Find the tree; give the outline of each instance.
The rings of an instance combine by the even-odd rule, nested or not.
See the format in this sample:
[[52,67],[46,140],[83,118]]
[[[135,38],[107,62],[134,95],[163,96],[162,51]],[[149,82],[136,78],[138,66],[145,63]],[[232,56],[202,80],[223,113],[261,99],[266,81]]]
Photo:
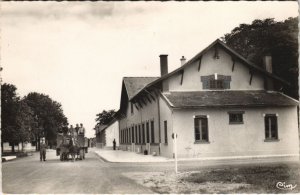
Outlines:
[[2,123],[2,132],[1,137],[2,151],[3,153],[3,142],[9,142],[12,146],[12,152],[14,152],[14,148],[15,144],[17,144],[21,142],[30,141],[31,126],[33,122],[32,111],[24,101],[21,101],[16,92],[17,88],[13,85],[4,83],[1,88],[1,103],[2,107],[1,111]]
[[114,110],[107,110],[109,111],[104,110],[100,113],[95,115],[97,116],[96,121],[97,122],[96,127],[100,125],[104,125],[108,124],[111,120],[113,120],[116,113],[116,111]]
[[15,126],[18,131],[18,136],[17,141],[22,143],[22,151],[23,149],[23,143],[26,142],[31,141],[32,139],[32,127],[34,124],[34,117],[32,109],[28,106],[24,100],[22,100],[18,102],[16,119],[15,124]]
[[25,96],[24,100],[31,109],[32,109],[35,122],[35,126],[33,128],[33,132],[35,139],[37,142],[36,147],[39,151],[39,141],[41,137],[45,137],[51,147],[53,145],[57,142],[56,141],[57,130],[68,124],[68,121],[64,114],[60,103],[52,100],[48,95],[33,92]]
[[250,24],[241,24],[229,33],[224,35],[222,39],[225,43],[235,50],[244,57],[262,67],[262,57],[267,54],[272,54],[273,73],[281,77],[291,83],[291,86],[285,88],[284,93],[298,99],[298,24],[298,17],[294,18],[289,18],[282,22],[276,22],[272,17],[264,20],[255,20]]

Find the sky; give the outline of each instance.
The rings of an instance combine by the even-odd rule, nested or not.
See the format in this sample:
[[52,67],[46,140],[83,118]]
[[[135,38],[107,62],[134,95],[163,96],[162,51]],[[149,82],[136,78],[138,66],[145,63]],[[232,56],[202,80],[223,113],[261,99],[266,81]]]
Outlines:
[[109,109],[119,110],[122,78],[126,76],[160,76],[159,54],[168,54],[169,72],[179,67],[181,55],[189,60],[216,39],[221,37],[242,23],[250,23],[256,19],[275,18],[276,21],[281,21],[298,15],[298,2],[292,2],[199,2],[172,2],[1,2],[1,50],[2,82],[16,85],[18,94],[23,97],[30,92],[35,92],[47,94],[54,100],[62,104],[63,110],[70,124],[84,123],[88,136],[93,138],[96,114]]

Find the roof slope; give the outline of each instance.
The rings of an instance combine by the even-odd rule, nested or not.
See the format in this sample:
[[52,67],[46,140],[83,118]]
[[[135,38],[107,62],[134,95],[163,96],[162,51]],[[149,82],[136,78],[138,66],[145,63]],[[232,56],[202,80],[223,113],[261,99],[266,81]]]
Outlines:
[[[256,65],[245,58],[236,52],[228,46],[223,42],[221,40],[217,39],[207,47],[200,52],[192,58],[182,66],[167,74],[155,80],[144,87],[145,88],[152,86],[172,76],[182,70],[186,67],[192,64],[196,61],[210,49],[217,45],[221,47],[231,55],[235,57],[236,59],[240,61],[251,69],[251,70],[256,71],[265,75],[271,78],[281,82],[285,84],[289,85],[289,83],[276,75],[268,72],[262,68],[257,65]],[[137,94],[135,96],[139,94],[137,92]],[[142,91],[141,89],[139,92]]]
[[209,107],[220,107],[243,106],[294,106],[298,105],[298,101],[295,100],[281,93],[277,92],[269,92],[261,90],[252,91],[234,90],[226,90],[222,91],[201,91],[185,92],[187,91],[181,92],[172,92],[163,94],[166,98],[170,106],[176,108],[186,108]]
[[133,97],[148,84],[159,78],[160,77],[124,77],[123,79],[128,96],[129,100],[130,99]]

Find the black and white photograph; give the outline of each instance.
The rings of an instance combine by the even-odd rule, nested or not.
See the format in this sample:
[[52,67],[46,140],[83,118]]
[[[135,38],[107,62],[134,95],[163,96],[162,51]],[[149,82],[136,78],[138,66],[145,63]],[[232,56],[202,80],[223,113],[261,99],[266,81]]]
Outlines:
[[298,40],[299,34],[298,1],[95,1],[1,1],[0,41],[1,127],[1,155],[2,193],[7,194],[273,194],[300,193],[299,95]]

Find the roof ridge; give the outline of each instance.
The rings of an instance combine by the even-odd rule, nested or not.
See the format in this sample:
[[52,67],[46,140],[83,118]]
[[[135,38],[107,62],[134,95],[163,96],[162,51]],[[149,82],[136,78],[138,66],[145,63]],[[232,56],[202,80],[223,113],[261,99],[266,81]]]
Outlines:
[[128,76],[124,76],[123,78],[159,78],[159,76],[135,76],[137,77],[131,76],[132,77]]

